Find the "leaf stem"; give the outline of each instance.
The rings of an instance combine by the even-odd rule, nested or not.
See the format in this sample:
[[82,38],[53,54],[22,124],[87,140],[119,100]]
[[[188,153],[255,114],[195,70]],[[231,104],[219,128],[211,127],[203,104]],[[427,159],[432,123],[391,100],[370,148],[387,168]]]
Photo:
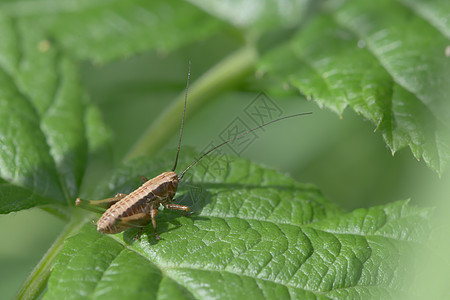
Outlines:
[[56,256],[58,254],[67,238],[80,230],[80,229],[85,223],[86,214],[74,214],[71,222],[66,227],[43,257],[36,267],[33,270],[17,294],[15,299],[38,299],[44,290],[45,290],[47,282],[51,272],[51,267]]
[[[208,101],[210,101],[218,94],[224,90],[239,83],[241,79],[248,75],[254,68],[257,58],[257,51],[253,46],[247,45],[225,58],[204,74],[193,84],[189,91],[187,115],[192,114],[199,109]],[[182,113],[184,105],[184,93],[181,93],[176,99],[145,132],[124,158],[125,161],[139,156],[155,154],[173,135],[179,128],[179,123]]]

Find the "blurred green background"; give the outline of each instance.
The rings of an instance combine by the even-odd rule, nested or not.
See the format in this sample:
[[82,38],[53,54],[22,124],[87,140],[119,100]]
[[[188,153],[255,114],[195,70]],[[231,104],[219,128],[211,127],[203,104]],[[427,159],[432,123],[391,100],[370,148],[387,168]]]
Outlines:
[[[289,174],[299,181],[313,183],[318,186],[329,199],[347,210],[411,198],[414,204],[433,206],[444,194],[440,194],[431,200],[429,196],[431,190],[442,190],[443,182],[450,182],[448,173],[441,179],[423,163],[415,160],[407,148],[393,155],[383,141],[381,135],[373,132],[375,126],[348,110],[341,118],[334,113],[321,109],[313,102],[306,101],[300,94],[292,94],[288,97],[282,97],[275,91],[265,91],[267,95],[279,105],[284,115],[312,111],[313,115],[284,121],[270,126],[263,132],[258,132],[259,138],[241,155],[251,160]],[[88,94],[100,107],[105,121],[111,129],[114,139],[113,145],[114,161],[119,163],[130,147],[153,121],[185,89],[188,60],[192,61],[191,84],[202,74],[239,47],[239,43],[227,37],[218,37],[186,47],[168,55],[154,52],[140,55],[115,63],[103,66],[80,63],[83,84]],[[0,244],[0,289],[3,300],[12,298],[23,282],[64,226],[64,222],[40,209],[33,209],[0,216],[0,232],[7,242]],[[189,146],[200,152],[211,141],[217,140],[218,136],[236,116],[244,116],[244,108],[264,89],[256,86],[251,90],[238,90],[222,93],[186,120],[182,147]],[[175,134],[162,151],[174,151],[177,141]],[[179,124],[180,118],[172,121]]]

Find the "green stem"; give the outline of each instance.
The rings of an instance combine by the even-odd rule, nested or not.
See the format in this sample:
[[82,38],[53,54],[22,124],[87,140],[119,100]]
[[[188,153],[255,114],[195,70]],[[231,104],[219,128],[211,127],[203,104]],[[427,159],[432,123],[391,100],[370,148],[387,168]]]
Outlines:
[[[239,83],[241,79],[246,77],[254,68],[257,58],[257,51],[251,46],[247,46],[238,50],[227,57],[216,65],[196,81],[189,90],[187,115],[191,115],[196,111],[205,103],[212,100],[215,96],[224,90],[233,86]],[[146,131],[125,157],[125,161],[139,156],[155,154],[179,129],[179,122],[184,106],[184,91],[177,98]]]
[[45,290],[47,282],[51,272],[51,267],[56,256],[61,249],[66,239],[80,230],[80,229],[85,223],[85,214],[75,214],[70,223],[66,226],[64,230],[59,236],[34,269],[29,276],[16,296],[16,299],[38,299],[44,290]]

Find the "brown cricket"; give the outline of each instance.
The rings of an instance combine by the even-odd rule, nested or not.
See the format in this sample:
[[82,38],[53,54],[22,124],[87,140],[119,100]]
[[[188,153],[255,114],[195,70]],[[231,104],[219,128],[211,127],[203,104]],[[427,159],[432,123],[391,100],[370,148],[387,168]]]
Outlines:
[[104,207],[106,209],[96,224],[99,232],[106,234],[112,234],[119,233],[130,228],[139,228],[138,238],[142,229],[152,221],[155,238],[159,241],[159,236],[157,233],[156,218],[160,204],[165,208],[189,212],[190,208],[184,205],[179,205],[171,202],[176,193],[178,185],[186,172],[205,156],[224,145],[237,139],[253,131],[275,122],[288,118],[304,115],[311,114],[311,112],[291,115],[276,119],[249,130],[217,145],[206,152],[193,162],[182,172],[178,176],[175,172],[177,165],[180,148],[187,102],[190,76],[190,68],[191,64],[189,61],[189,67],[183,112],[178,147],[174,166],[171,171],[163,173],[149,180],[143,176],[141,177],[143,184],[138,188],[129,194],[118,193],[114,197],[101,200],[82,200],[78,197],[75,202],[77,206],[82,206],[89,209],[98,211],[95,207]]

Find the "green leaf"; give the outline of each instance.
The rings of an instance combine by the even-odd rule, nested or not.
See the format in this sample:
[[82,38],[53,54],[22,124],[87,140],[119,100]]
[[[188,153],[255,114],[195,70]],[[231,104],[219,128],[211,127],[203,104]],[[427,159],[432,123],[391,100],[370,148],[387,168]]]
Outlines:
[[[181,1],[158,2],[138,1],[111,1],[95,5],[90,1],[37,1],[32,3],[16,2],[1,3],[0,30],[2,41],[0,48],[0,102],[1,106],[0,135],[3,150],[0,156],[0,183],[2,187],[0,194],[0,214],[46,204],[73,204],[73,200],[78,194],[89,156],[103,157],[110,135],[102,123],[100,113],[87,101],[79,83],[77,66],[68,56],[102,62],[152,48],[166,51],[180,46],[195,39],[201,39],[213,33],[221,23],[209,17],[200,10]],[[186,35],[185,26],[195,21],[199,26]],[[117,21],[123,21],[119,27]]]
[[418,159],[422,158],[433,169],[442,175],[450,160],[450,143],[446,133],[450,131],[450,110],[446,100],[450,92],[450,87],[446,78],[450,78],[450,61],[446,54],[449,45],[448,24],[437,18],[446,12],[448,17],[450,7],[441,1],[403,1],[407,6],[395,1],[385,0],[376,2],[370,1],[329,1],[330,14],[317,17],[305,28],[298,32],[289,43],[268,54],[260,66],[261,71],[267,72],[283,84],[289,83],[309,97],[313,97],[320,106],[324,106],[340,114],[349,106],[356,112],[373,122],[384,138],[393,153],[406,146],[410,147],[414,156]]
[[2,148],[0,155],[0,174],[1,180],[0,213],[6,213],[45,204],[71,204],[78,193],[88,159],[88,152],[105,141],[101,140],[92,146],[95,128],[101,128],[101,121],[94,122],[100,118],[93,112],[97,109],[86,100],[80,87],[77,67],[73,62],[62,56],[59,48],[48,41],[45,32],[26,19],[17,20],[3,15],[0,26],[2,41],[0,48],[0,87],[0,136]]
[[[102,184],[97,184],[102,173],[98,162],[108,158],[109,131],[102,123],[100,113],[85,96],[79,83],[77,63],[82,60],[102,63],[147,51],[167,52],[221,33],[255,42],[255,38],[273,29],[283,31],[280,37],[290,36],[291,31],[279,29],[299,25],[308,1],[246,2],[251,6],[242,8],[233,2],[172,1],[116,0],[103,1],[73,0],[65,1],[40,0],[36,1],[3,1],[0,5],[0,143],[0,214],[43,205],[50,210],[72,216],[70,224],[31,275],[20,294],[24,297],[38,297],[45,288],[53,258],[57,258],[44,298],[145,298],[149,296],[179,298],[208,298],[227,295],[238,297],[348,298],[363,297],[393,298],[406,289],[401,274],[412,273],[412,266],[405,263],[410,252],[420,247],[422,234],[427,232],[429,210],[414,208],[403,202],[345,214],[310,185],[298,183],[286,176],[239,159],[221,169],[214,169],[214,157],[203,160],[209,168],[200,163],[180,187],[177,201],[190,206],[196,214],[180,217],[179,212],[161,211],[158,217],[158,230],[163,240],[155,242],[150,225],[140,241],[133,241],[136,230],[113,236],[99,235],[80,210],[69,210],[76,195],[107,197],[119,191],[128,192],[139,186],[139,175],[155,175],[171,166],[173,157],[156,162],[137,160],[116,171]],[[440,133],[445,131],[448,121],[441,98],[447,95],[443,78],[448,75],[447,62],[440,59],[448,34],[447,23],[435,18],[443,16],[436,1],[431,4],[403,1],[415,9],[409,14],[415,21],[412,28],[424,36],[415,37],[406,24],[406,18],[394,20],[388,16],[378,19],[382,10],[369,4],[348,3],[330,8],[331,15],[316,18],[303,33],[294,37],[291,44],[271,54],[275,61],[284,59],[285,63],[276,65],[267,58],[264,67],[281,80],[304,68],[297,60],[301,56],[310,63],[302,73],[313,69],[317,74],[311,85],[311,94],[317,93],[323,85],[327,94],[320,101],[340,113],[348,104],[375,122],[394,151],[406,145],[436,169],[443,170],[449,146]],[[252,69],[257,58],[254,43],[248,43],[236,51],[247,62],[242,63],[233,55],[219,63],[214,82],[200,79],[199,98],[211,95],[235,82]],[[402,25],[385,42],[404,38],[408,49],[416,45],[424,54],[424,63],[418,66],[418,76],[406,68],[401,55],[395,51],[387,56],[374,31],[395,21]],[[348,85],[336,101],[331,101],[336,82],[323,80],[324,57],[334,59],[339,71],[346,70],[346,61],[355,61],[370,72],[355,69],[355,76],[365,73],[364,98],[357,86]],[[328,49],[318,42],[323,33],[329,33]],[[352,82],[351,73],[342,72],[341,82]],[[364,19],[357,19],[358,10],[369,10]],[[307,76],[293,79],[299,89]],[[417,64],[421,57],[406,56],[411,63]],[[354,46],[362,39],[365,49],[358,49]],[[397,11],[404,12],[404,6],[395,3]],[[222,86],[217,83],[219,78],[226,80]],[[232,28],[218,18],[240,28]],[[436,61],[429,62],[430,55],[435,55]],[[337,55],[326,53],[334,48]],[[434,95],[429,95],[433,89],[440,90]]]
[[[79,59],[86,59],[102,63],[114,59],[121,58],[152,49],[165,53],[186,44],[203,39],[212,35],[225,25],[194,6],[180,0],[160,1],[133,0],[105,1],[75,0],[62,1],[53,0],[43,0],[39,1],[10,3],[0,5],[4,11],[15,17],[32,19],[47,28],[52,37],[58,41],[66,53],[73,55]],[[189,26],[195,23],[197,26]]]
[[[401,274],[413,271],[407,259],[426,233],[430,210],[412,207],[405,201],[368,209],[362,209],[346,214],[324,198],[314,186],[298,183],[288,177],[238,158],[232,158],[232,164],[221,163],[222,169],[214,169],[212,164],[198,165],[180,188],[177,201],[190,206],[195,214],[183,217],[177,212],[162,210],[156,219],[161,240],[156,243],[150,225],[138,241],[133,240],[136,230],[130,230],[118,235],[101,235],[92,224],[86,224],[80,233],[68,239],[55,262],[44,299],[77,298],[111,299],[168,298],[178,299],[221,298],[320,298],[394,298],[405,290]],[[97,192],[126,191],[139,184],[139,175],[144,174],[146,169],[155,174],[163,170],[162,165],[171,161],[163,159],[155,165],[140,159],[119,170]],[[221,157],[211,157],[213,162]]]
[[258,29],[259,31],[271,29],[272,30],[277,27],[290,27],[296,25],[300,22],[310,3],[310,0],[298,0],[288,1],[258,0],[242,1],[230,0],[222,1],[188,0],[192,3],[198,6],[211,14],[232,24],[235,26],[247,29],[252,28]]

